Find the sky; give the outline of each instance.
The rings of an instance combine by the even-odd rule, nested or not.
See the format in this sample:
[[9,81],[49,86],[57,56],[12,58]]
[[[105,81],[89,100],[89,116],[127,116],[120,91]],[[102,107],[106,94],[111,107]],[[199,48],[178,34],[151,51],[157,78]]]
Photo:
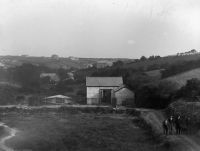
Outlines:
[[0,55],[20,55],[24,54],[36,56],[50,56],[56,54],[62,57],[72,56],[81,57],[91,57],[134,58],[138,58],[143,55],[147,56],[154,55],[158,55],[162,56],[174,54],[195,49],[200,52],[200,0],[0,0]]

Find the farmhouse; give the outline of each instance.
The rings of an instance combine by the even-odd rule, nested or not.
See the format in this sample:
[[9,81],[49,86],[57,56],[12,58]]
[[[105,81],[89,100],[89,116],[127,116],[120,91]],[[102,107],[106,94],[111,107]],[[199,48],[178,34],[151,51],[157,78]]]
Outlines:
[[134,101],[134,93],[123,85],[123,81],[122,77],[86,77],[87,100],[87,104],[102,104],[123,105],[128,98],[129,102],[130,100]]
[[54,96],[50,96],[45,98],[45,103],[52,104],[71,104],[72,102],[70,97],[62,95],[56,95]]

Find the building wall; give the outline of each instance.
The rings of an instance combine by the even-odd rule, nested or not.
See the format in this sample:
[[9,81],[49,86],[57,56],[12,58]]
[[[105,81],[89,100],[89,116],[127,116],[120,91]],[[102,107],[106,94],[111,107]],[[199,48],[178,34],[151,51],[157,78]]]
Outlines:
[[123,88],[119,90],[120,91],[115,92],[116,104],[119,105],[123,105],[121,104],[125,101],[132,101],[130,102],[134,104],[134,99],[135,95],[134,92],[133,92],[127,88]]
[[112,89],[112,90],[118,87],[87,87],[87,104],[99,104],[100,102],[100,89]]

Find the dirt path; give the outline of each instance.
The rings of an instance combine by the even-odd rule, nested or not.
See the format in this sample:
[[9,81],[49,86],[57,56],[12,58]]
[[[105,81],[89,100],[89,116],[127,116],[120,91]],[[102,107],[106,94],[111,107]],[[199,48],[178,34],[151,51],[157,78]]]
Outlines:
[[6,145],[5,142],[16,135],[17,131],[17,130],[14,129],[9,127],[3,123],[0,123],[0,126],[4,127],[5,129],[9,134],[9,135],[2,137],[0,141],[0,150],[3,151],[14,151],[14,150]]
[[[165,119],[164,114],[160,111],[144,109],[136,109],[141,112],[141,117],[149,124],[150,124],[156,133],[161,134],[163,133],[162,125],[162,121]],[[180,151],[200,151],[200,141],[195,140],[191,137],[187,135],[169,135],[167,138],[172,142],[176,142],[181,145]]]

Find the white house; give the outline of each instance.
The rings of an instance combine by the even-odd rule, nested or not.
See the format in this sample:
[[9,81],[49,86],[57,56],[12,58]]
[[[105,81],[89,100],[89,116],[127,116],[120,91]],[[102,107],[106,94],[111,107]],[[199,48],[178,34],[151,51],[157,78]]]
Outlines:
[[87,104],[114,104],[123,105],[123,101],[132,99],[134,102],[134,93],[123,85],[123,81],[122,77],[86,77]]

